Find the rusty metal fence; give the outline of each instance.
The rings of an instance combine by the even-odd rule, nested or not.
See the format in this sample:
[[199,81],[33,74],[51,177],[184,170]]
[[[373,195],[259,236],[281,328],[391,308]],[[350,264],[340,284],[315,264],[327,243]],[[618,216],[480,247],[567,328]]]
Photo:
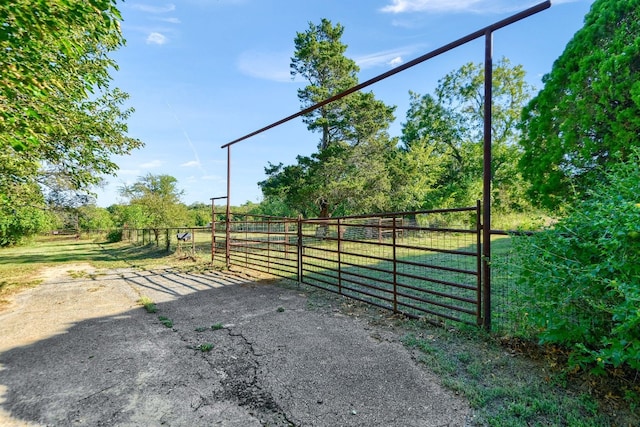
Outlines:
[[[252,215],[234,214],[228,224],[224,221],[216,222],[212,248],[212,258],[228,265],[234,265],[294,280],[299,280],[298,229],[300,220],[294,219]],[[229,238],[227,242],[227,225]]]
[[211,252],[212,232],[211,227],[178,227],[174,228],[143,229],[127,228],[122,229],[122,240],[133,244],[144,245],[154,245],[159,248],[168,251],[186,255],[184,256],[206,255]]
[[232,266],[238,266],[290,279],[399,313],[439,322],[445,320],[477,325],[483,325],[482,309],[481,238],[480,205],[475,207],[358,216],[324,219],[302,219],[280,218],[249,215],[234,215],[229,222],[215,222],[212,237],[212,258]]

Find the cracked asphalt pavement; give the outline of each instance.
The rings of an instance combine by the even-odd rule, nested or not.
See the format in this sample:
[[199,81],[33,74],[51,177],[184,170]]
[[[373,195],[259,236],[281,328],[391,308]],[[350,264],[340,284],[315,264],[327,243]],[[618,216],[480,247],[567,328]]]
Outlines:
[[[183,273],[171,269],[98,271],[87,265],[55,267],[46,272],[44,284],[16,295],[10,305],[0,312],[0,426],[421,426],[466,426],[470,412],[468,403],[440,385],[438,378],[417,362],[402,344],[395,328],[343,310],[344,303],[337,297],[319,303],[297,285],[274,281],[259,281],[238,273],[227,272]],[[156,303],[158,311],[150,314],[136,302],[144,295]]]

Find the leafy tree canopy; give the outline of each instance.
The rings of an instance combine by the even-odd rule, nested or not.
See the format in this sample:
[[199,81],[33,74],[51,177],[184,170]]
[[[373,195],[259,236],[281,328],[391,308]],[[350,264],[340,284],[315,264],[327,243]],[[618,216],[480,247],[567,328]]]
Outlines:
[[526,151],[519,165],[523,174],[532,184],[532,195],[549,207],[557,207],[574,198],[585,194],[587,189],[600,179],[607,163],[628,160],[632,147],[640,145],[640,36],[640,0],[596,0],[585,18],[585,26],[576,33],[554,65],[550,73],[543,78],[544,88],[524,109],[522,126],[523,132],[522,145]]
[[[387,152],[394,149],[395,142],[387,134],[388,125],[394,120],[393,113],[395,109],[376,99],[372,93],[356,92],[310,112],[303,118],[309,130],[322,133],[317,153],[307,157],[299,156],[297,166],[271,165],[265,169],[268,179],[259,183],[269,206],[281,212],[291,209],[304,215],[325,217],[340,212],[352,212],[364,209],[382,210],[388,206],[390,184],[386,161]],[[339,94],[356,85],[358,68],[354,61],[344,56],[347,46],[340,41],[344,30],[340,24],[334,25],[324,18],[318,26],[310,23],[307,31],[296,35],[294,56],[291,63],[292,76],[301,76],[310,83],[298,92],[302,107],[306,108]],[[289,208],[283,209],[282,202]]]
[[[398,160],[403,167],[396,167],[397,180],[405,185],[404,208],[436,208],[469,205],[475,205],[475,201],[481,197],[484,113],[484,64],[469,63],[441,78],[433,94],[421,95],[412,92],[410,105],[402,131],[403,152],[399,156]],[[526,203],[521,192],[523,183],[516,168],[521,153],[517,144],[519,136],[517,125],[522,108],[530,98],[532,88],[524,81],[525,73],[521,65],[513,66],[508,59],[504,58],[494,64],[493,80],[492,134],[493,138],[493,171],[494,181],[492,197],[496,207],[507,209],[521,209]]]
[[[89,192],[92,186],[100,183],[104,174],[114,174],[118,167],[112,160],[112,156],[126,154],[143,143],[127,136],[126,120],[133,110],[123,107],[128,95],[117,89],[109,89],[110,71],[117,66],[108,54],[125,44],[118,24],[121,18],[115,0],[16,0],[0,3],[0,70],[0,200],[9,206],[18,207],[21,202],[13,188],[25,185],[33,191],[38,187],[46,189],[46,199],[56,198],[63,191]],[[43,196],[31,199],[44,207]]]
[[[345,56],[347,46],[340,41],[345,28],[339,24],[333,25],[328,19],[322,19],[319,25],[310,24],[306,32],[297,34],[295,40],[295,52],[291,64],[291,75],[303,77],[309,84],[297,92],[303,108],[309,107],[344,91],[358,84],[357,74],[360,69],[353,60]],[[309,130],[321,132],[322,136],[319,145],[320,150],[327,148],[331,143],[344,142],[354,145],[377,137],[379,133],[387,129],[390,122],[394,120],[393,113],[396,107],[389,107],[374,98],[372,93],[357,92],[316,109],[305,116],[304,120]]]
[[[184,191],[177,188],[177,179],[168,175],[159,175],[147,174],[130,186],[125,186],[121,187],[120,192],[121,196],[128,198],[131,206],[140,206],[144,219],[144,223],[135,225],[143,227],[149,227],[156,229],[167,227],[184,226],[188,218],[186,207],[181,202],[181,198],[184,193]],[[137,216],[136,220],[141,219]]]

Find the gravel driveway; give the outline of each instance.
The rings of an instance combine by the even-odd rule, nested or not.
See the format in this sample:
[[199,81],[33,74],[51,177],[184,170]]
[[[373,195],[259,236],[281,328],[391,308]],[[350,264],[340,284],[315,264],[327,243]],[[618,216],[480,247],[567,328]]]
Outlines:
[[[256,280],[235,272],[182,273],[171,269],[99,271],[85,263],[52,268],[43,272],[44,284],[18,294],[0,314],[0,426],[44,425],[49,426],[444,426],[464,426],[469,413],[468,403],[439,385],[440,380],[415,361],[411,352],[403,347],[397,329],[363,316],[349,315],[335,297],[325,304],[310,300],[309,293],[293,284]],[[142,295],[157,303],[158,313],[149,313],[136,303]]]

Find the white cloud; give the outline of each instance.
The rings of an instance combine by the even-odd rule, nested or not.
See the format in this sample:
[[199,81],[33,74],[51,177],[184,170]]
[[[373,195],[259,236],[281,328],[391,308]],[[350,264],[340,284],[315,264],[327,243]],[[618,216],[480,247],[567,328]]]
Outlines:
[[377,52],[371,54],[360,56],[355,58],[355,61],[361,69],[365,69],[385,65],[393,67],[399,65],[403,62],[402,57],[410,54],[416,50],[416,47],[406,47],[392,50]]
[[163,165],[164,162],[160,160],[153,160],[148,162],[140,164],[139,167],[143,169],[148,169],[157,168]]
[[172,17],[167,18],[163,18],[157,17],[159,18],[155,18],[155,20],[172,24],[181,24],[181,22],[178,18]]
[[[446,13],[458,13],[462,12],[477,13],[502,13],[521,10],[537,3],[535,0],[522,0],[518,1],[510,0],[391,0],[391,3],[379,10],[383,12],[395,14],[417,12]],[[556,2],[564,2],[577,1],[579,0],[556,0]]]
[[557,4],[572,3],[582,1],[580,0],[552,0],[551,2],[553,6],[553,4]]
[[249,76],[267,80],[282,82],[289,82],[293,81],[290,74],[289,65],[292,54],[289,52],[269,52],[247,51],[240,54],[237,60],[237,66],[240,72]]
[[395,67],[400,65],[404,62],[401,56],[399,56],[394,58],[390,61],[388,63],[390,66]]
[[198,167],[200,166],[200,162],[196,160],[192,160],[184,163],[179,166],[184,167]]
[[200,180],[215,181],[224,181],[224,180],[221,176],[213,175],[204,175],[200,177]]
[[196,5],[200,7],[208,7],[212,6],[217,7],[229,5],[233,6],[236,5],[242,5],[247,3],[251,0],[216,0],[215,2],[211,0],[185,0],[189,3]]
[[152,32],[148,35],[146,40],[147,44],[152,44],[163,45],[167,43],[168,42],[168,38],[162,34],[158,32]]
[[131,4],[131,8],[144,12],[156,14],[172,12],[176,9],[175,5],[170,3],[163,6],[154,6],[146,4],[138,3]]

